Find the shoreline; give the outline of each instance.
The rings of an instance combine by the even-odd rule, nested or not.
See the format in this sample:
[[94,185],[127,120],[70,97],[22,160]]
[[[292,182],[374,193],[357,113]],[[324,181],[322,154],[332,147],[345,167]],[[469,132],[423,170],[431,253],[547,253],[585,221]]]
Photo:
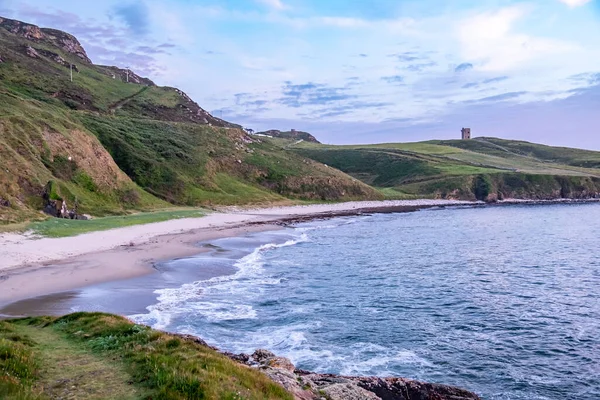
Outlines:
[[195,245],[199,242],[227,237],[238,237],[250,233],[277,230],[295,223],[346,216],[379,213],[401,213],[433,208],[460,207],[482,207],[486,206],[589,203],[585,200],[547,201],[508,200],[490,204],[478,202],[443,200],[405,200],[401,201],[356,202],[239,210],[233,207],[223,212],[210,214],[200,218],[181,219],[83,234],[78,236],[61,238],[36,238],[14,234],[0,235],[0,250],[5,256],[0,262],[0,307],[5,307],[15,302],[78,289],[97,284],[128,279],[151,274],[156,271],[154,265],[161,261],[201,254],[207,250]]

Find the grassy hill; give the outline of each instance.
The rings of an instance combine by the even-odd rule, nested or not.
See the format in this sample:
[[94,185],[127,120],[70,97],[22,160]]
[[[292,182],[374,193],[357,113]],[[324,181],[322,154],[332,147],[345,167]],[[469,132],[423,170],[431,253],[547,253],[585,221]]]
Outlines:
[[198,206],[259,203],[266,204],[292,200],[329,201],[368,199],[428,197],[465,199],[591,197],[600,191],[600,156],[598,152],[538,145],[524,142],[485,138],[468,141],[433,141],[417,143],[346,146],[324,146],[304,132],[281,132],[273,138],[247,134],[240,126],[212,116],[177,88],[161,87],[131,71],[93,64],[75,37],[66,33],[0,17],[0,221],[8,223],[41,218],[44,191],[53,199],[79,204],[79,212],[100,216],[168,208],[174,206]]
[[562,198],[586,198],[596,196],[600,193],[600,152],[548,146],[519,141],[512,141],[493,138],[478,138],[470,141],[455,140],[408,143],[394,143],[370,145],[335,146],[302,142],[295,144],[288,140],[270,139],[272,143],[295,153],[341,170],[362,181],[379,189],[391,198],[429,197],[491,200],[507,198],[547,199]]
[[382,197],[379,192],[341,172],[294,154],[290,154],[258,137],[250,137],[238,125],[213,117],[179,89],[157,86],[151,81],[123,69],[92,64],[77,39],[69,34],[0,17],[0,200],[0,221],[7,223],[40,217],[44,187],[51,181],[52,197],[78,203],[80,212],[96,215],[120,214],[135,210],[150,210],[179,205],[200,206],[204,205],[279,202],[290,199],[311,200],[374,199]]
[[197,340],[184,338],[156,331],[144,326],[136,325],[122,317],[97,313],[78,313],[59,318],[43,317],[12,321],[0,321],[0,398],[7,400],[80,399],[204,399],[208,400],[229,399],[292,399],[292,396],[257,370],[236,363]]

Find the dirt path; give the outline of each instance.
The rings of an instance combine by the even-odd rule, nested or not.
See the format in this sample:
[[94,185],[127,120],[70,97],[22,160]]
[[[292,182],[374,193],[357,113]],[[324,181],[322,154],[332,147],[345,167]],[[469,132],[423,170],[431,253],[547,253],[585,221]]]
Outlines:
[[119,108],[120,108],[134,98],[138,96],[148,90],[149,86],[144,86],[141,90],[116,102],[109,106],[109,112],[113,113]]
[[51,399],[72,400],[85,400],[118,399],[128,400],[141,399],[148,395],[148,391],[132,384],[131,377],[120,363],[96,355],[72,342],[68,341],[58,333],[48,328],[38,329],[19,325],[19,331],[27,335],[37,343],[34,350],[41,360],[43,373],[36,382],[35,389]]

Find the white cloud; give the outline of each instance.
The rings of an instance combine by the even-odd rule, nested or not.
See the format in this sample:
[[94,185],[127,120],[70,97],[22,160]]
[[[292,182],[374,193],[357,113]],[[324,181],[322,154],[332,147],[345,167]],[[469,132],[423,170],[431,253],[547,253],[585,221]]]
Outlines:
[[278,10],[282,10],[286,8],[286,5],[280,0],[256,0],[257,2],[262,4],[268,7]]
[[313,20],[318,24],[344,28],[350,28],[365,27],[371,25],[371,21],[363,20],[365,19],[342,17],[318,17]]
[[544,57],[565,53],[577,49],[576,45],[561,40],[532,36],[522,33],[514,32],[513,25],[527,14],[527,9],[518,6],[505,8],[495,12],[485,13],[476,15],[459,22],[458,29],[458,36],[461,48],[461,54],[465,60],[474,64],[477,71],[503,72],[520,67],[524,67],[529,63]]
[[561,2],[572,8],[582,6],[590,2],[592,0],[558,0]]

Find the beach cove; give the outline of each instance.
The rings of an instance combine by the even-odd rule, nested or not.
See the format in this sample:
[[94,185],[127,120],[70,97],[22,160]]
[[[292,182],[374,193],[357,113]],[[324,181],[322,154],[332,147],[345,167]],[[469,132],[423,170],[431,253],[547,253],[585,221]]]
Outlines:
[[[598,204],[587,202],[538,205],[519,201],[502,207],[468,203],[384,203],[385,207],[339,207],[311,214],[299,212],[316,206],[270,210],[232,210],[204,218],[226,219],[226,226],[214,226],[153,237],[148,240],[43,265],[9,268],[15,283],[20,279],[24,288],[36,279],[60,282],[77,275],[94,281],[83,282],[73,279],[62,289],[32,298],[27,296],[0,309],[5,316],[60,315],[76,311],[103,311],[124,315],[139,323],[170,332],[191,334],[230,354],[249,353],[263,347],[290,359],[298,369],[353,376],[400,376],[464,387],[489,399],[560,398],[550,394],[576,394],[582,399],[594,399],[594,345],[592,322],[598,312],[589,285],[594,285],[597,268],[592,242],[596,236],[593,229],[580,232],[576,228],[598,212]],[[128,265],[126,276],[109,279],[103,273],[116,265]],[[579,379],[563,377],[563,367]],[[107,260],[105,266],[94,261],[98,257]],[[573,253],[580,245],[588,251]],[[489,373],[497,377],[492,385]]]

